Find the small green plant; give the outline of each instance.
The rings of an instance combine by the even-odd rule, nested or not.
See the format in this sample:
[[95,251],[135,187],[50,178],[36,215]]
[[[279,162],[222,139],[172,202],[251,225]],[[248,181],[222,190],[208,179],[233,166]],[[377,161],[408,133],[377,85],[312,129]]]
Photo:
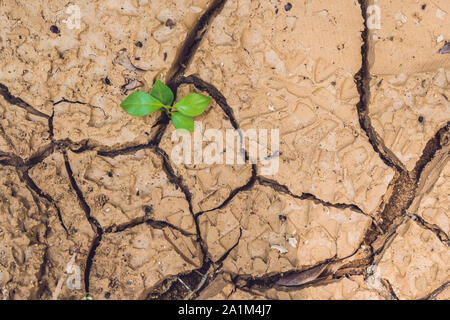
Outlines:
[[136,91],[130,94],[120,105],[127,113],[133,116],[145,116],[158,110],[164,111],[170,118],[177,129],[184,129],[190,131],[194,131],[194,124],[193,117],[197,116],[203,113],[212,99],[201,94],[196,93],[192,93],[185,96],[173,105],[174,99],[174,95],[171,89],[159,80],[157,80],[149,93],[141,91]]
[[89,294],[85,293],[84,295],[83,293],[82,300],[93,300],[91,296]]

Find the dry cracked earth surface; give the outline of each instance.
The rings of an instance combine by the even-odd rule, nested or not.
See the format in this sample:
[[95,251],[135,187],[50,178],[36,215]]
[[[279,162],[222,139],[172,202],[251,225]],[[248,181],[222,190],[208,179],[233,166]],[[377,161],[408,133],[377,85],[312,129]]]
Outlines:
[[[450,4],[448,0],[315,0],[188,0],[42,1],[0,0],[0,299],[81,299],[85,293],[96,299],[450,299],[450,199],[450,43]],[[199,118],[203,129],[279,129],[278,172],[265,176],[260,164],[177,165],[171,158],[173,126],[165,115],[156,113],[140,118],[129,117],[118,105],[134,89],[147,91],[158,78],[180,96],[189,92],[200,92],[214,98],[209,110]]]

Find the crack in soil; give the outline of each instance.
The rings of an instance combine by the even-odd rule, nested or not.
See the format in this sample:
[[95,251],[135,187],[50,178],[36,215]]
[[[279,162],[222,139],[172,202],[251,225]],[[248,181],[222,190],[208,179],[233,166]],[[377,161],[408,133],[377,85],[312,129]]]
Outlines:
[[268,179],[264,177],[258,176],[257,179],[260,184],[271,187],[274,190],[278,192],[284,193],[294,198],[301,200],[310,200],[316,204],[319,204],[327,207],[331,207],[341,209],[349,209],[353,211],[367,216],[373,219],[373,217],[366,213],[355,204],[337,203],[333,203],[320,199],[314,195],[310,193],[302,193],[301,195],[297,195],[292,193],[287,186],[281,184],[274,180]]
[[212,21],[222,10],[227,0],[214,0],[202,15],[188,34],[184,42],[178,52],[174,63],[168,73],[168,81],[166,84],[171,88],[173,92],[176,92],[178,78],[183,76],[188,66],[196,52],[206,32],[207,32]]
[[132,220],[126,223],[118,225],[112,225],[104,229],[104,234],[113,233],[117,233],[122,232],[126,230],[143,224],[147,224],[156,229],[170,228],[177,231],[186,236],[193,236],[196,235],[172,224],[165,221],[156,220],[143,216],[145,217],[140,217]]
[[395,291],[394,291],[392,286],[388,279],[381,279],[380,281],[382,285],[386,288],[390,296],[390,300],[399,300],[398,296],[396,295]]
[[360,5],[364,24],[364,28],[361,34],[363,44],[361,45],[362,64],[361,68],[355,76],[354,78],[360,98],[359,102],[357,104],[357,109],[360,126],[365,132],[375,152],[377,152],[386,165],[393,168],[398,172],[404,172],[406,169],[404,165],[391,150],[389,150],[383,142],[381,138],[373,127],[369,115],[368,110],[370,95],[370,76],[368,56],[369,48],[369,30],[366,23],[367,21],[367,14],[368,0],[358,0]]
[[54,144],[50,144],[41,149],[42,150],[25,161],[20,157],[16,155],[10,153],[0,152],[0,164],[17,168],[28,168],[30,169],[36,165],[44,160],[54,152]]
[[43,235],[44,239],[40,238],[39,233],[36,233],[35,238],[31,243],[36,243],[45,245],[41,264],[40,265],[36,277],[38,279],[37,288],[36,292],[31,292],[31,299],[39,299],[45,291],[49,291],[47,281],[43,279],[46,273],[46,269],[48,260],[48,250],[49,246],[46,241],[48,234],[50,230],[49,225],[49,216],[42,209],[39,199],[41,196],[38,192],[38,190],[35,190],[33,186],[34,182],[30,183],[29,181],[28,172],[25,170],[16,168],[16,171],[20,180],[25,183],[27,187],[31,194],[39,213],[37,219],[41,221],[45,227],[45,231]]
[[38,187],[34,181],[29,175],[29,168],[28,168],[24,170],[23,169],[22,178],[23,176],[25,182],[39,197],[44,199],[50,203],[54,208],[56,211],[58,218],[60,224],[64,230],[66,234],[66,236],[69,236],[69,232],[67,228],[64,223],[61,211],[55,200],[48,194],[44,192]]
[[1,83],[0,84],[0,93],[7,102],[11,104],[19,107],[34,115],[48,119],[49,117],[48,115],[36,109],[26,102],[20,98],[18,97],[13,96],[10,92],[7,86]]
[[96,250],[100,243],[104,232],[100,224],[96,218],[91,216],[91,209],[85,199],[83,194],[76,181],[73,175],[68,156],[66,150],[63,150],[62,152],[64,159],[65,166],[68,177],[73,190],[75,191],[78,201],[81,207],[85,214],[86,218],[90,224],[92,229],[96,235],[93,240],[87,257],[85,266],[84,275],[85,292],[89,294],[89,279]]
[[450,240],[448,235],[441,229],[436,225],[434,224],[429,223],[419,216],[415,214],[409,214],[408,216],[420,226],[425,229],[429,230],[435,234],[441,242],[443,242],[445,245],[450,246]]
[[169,156],[165,153],[166,152],[157,146],[155,149],[156,154],[159,155],[163,163],[163,169],[167,176],[170,182],[179,188],[183,193],[188,203],[190,213],[194,220],[196,231],[197,238],[197,242],[200,246],[201,251],[203,256],[203,264],[210,264],[211,262],[207,248],[206,244],[203,240],[201,236],[199,223],[197,218],[193,211],[192,200],[192,196],[187,186],[184,185],[182,177],[175,174],[174,170],[170,164]]
[[[179,49],[174,61],[167,74],[167,78],[166,85],[171,89],[174,94],[174,99],[176,100],[177,93],[179,85],[179,78],[182,78],[187,68],[198,48],[213,19],[221,12],[227,0],[214,0],[207,9],[201,16],[193,27],[188,33],[183,43]],[[161,140],[170,122],[169,117],[163,112],[152,127],[160,126],[154,138],[151,143],[152,145],[159,146]]]
[[439,294],[446,290],[446,289],[450,287],[450,281],[448,281],[435,290],[427,296],[418,300],[435,300]]
[[415,167],[412,172],[412,174],[418,182],[425,168],[437,155],[441,150],[444,153],[450,154],[450,121],[437,131],[437,132],[427,143],[424,149],[420,158],[416,163]]
[[191,75],[187,77],[180,77],[176,85],[187,84],[191,84],[195,86],[199,90],[205,92],[212,97],[215,101],[222,109],[229,119],[234,129],[236,130],[240,129],[238,123],[234,115],[233,109],[229,105],[226,99],[220,91],[213,85],[203,80],[195,75]]
[[235,189],[231,191],[228,197],[218,206],[214,208],[203,211],[201,211],[195,214],[196,218],[197,218],[206,213],[221,209],[225,207],[238,193],[249,190],[253,187],[258,178],[256,174],[256,166],[254,163],[252,166],[252,174],[249,180],[246,184]]

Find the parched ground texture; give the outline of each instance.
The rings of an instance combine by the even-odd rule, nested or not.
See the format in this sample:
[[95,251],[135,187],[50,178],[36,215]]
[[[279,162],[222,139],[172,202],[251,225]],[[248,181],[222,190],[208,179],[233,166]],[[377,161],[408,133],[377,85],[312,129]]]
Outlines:
[[[450,56],[442,48],[450,38],[450,3],[446,0],[289,0],[192,0],[38,1],[0,0],[0,299],[81,299],[85,293],[95,299],[448,299],[450,295]],[[279,170],[268,177],[260,164],[177,164],[171,159],[173,126],[165,115],[156,113],[139,119],[129,116],[118,105],[134,89],[147,91],[158,78],[180,96],[197,91],[214,98],[207,112],[198,118],[204,132],[209,129],[278,129],[280,133]]]

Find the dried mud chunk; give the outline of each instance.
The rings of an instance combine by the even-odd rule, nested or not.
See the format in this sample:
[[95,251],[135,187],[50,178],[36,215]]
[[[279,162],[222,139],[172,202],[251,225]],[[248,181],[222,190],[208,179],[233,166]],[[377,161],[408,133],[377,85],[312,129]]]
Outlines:
[[[49,213],[46,211],[43,203],[36,204],[32,194],[27,187],[19,178],[15,170],[1,167],[0,172],[0,266],[0,298],[5,299],[38,299],[42,293],[42,285],[40,281],[41,267],[45,260],[46,250],[45,237],[47,230],[46,225]],[[40,208],[45,209],[43,213]]]
[[29,176],[41,191],[52,198],[59,211],[65,227],[61,225],[56,208],[47,203],[51,210],[49,220],[46,242],[48,246],[46,253],[47,261],[43,278],[47,287],[45,299],[81,299],[84,288],[83,278],[85,262],[94,234],[93,230],[80,206],[75,193],[72,189],[65,167],[63,156],[58,153],[54,153],[32,168],[29,172]]
[[285,290],[278,288],[272,288],[262,291],[258,290],[246,291],[235,289],[233,284],[221,278],[215,280],[205,289],[199,298],[204,299],[217,300],[230,299],[261,300],[265,299],[276,300],[328,300],[332,299],[341,300],[376,300],[385,299],[378,292],[369,286],[362,276],[353,276],[350,278],[343,278],[339,280],[329,281],[322,284],[301,289],[293,289]]
[[2,148],[1,151],[12,151],[17,155],[24,159],[29,158],[43,149],[49,144],[49,134],[48,130],[47,119],[29,113],[20,107],[10,104],[0,95],[0,125],[3,129],[5,136],[1,137],[2,143],[7,149]]
[[200,294],[197,300],[265,300],[264,296],[252,292],[248,292],[235,287],[228,275],[218,275]]
[[145,117],[132,117],[125,112],[119,105],[121,101],[116,97],[105,97],[99,94],[96,105],[63,102],[55,105],[54,110],[55,110],[53,122],[54,130],[54,138],[58,140],[63,140],[68,139],[74,142],[80,142],[88,140],[93,143],[98,145],[111,147],[113,146],[129,144],[137,145],[146,143],[151,140],[153,134],[152,125],[160,114],[155,113]]
[[369,108],[369,115],[375,129],[380,135],[384,143],[406,166],[407,170],[412,170],[421,155],[426,144],[436,133],[443,126],[450,120],[449,110],[450,106],[450,87],[447,81],[450,76],[450,69],[440,68],[432,72],[409,75],[404,73],[393,76],[373,76],[371,82],[371,96]]
[[448,84],[450,61],[445,55],[439,54],[439,50],[450,36],[449,30],[450,24],[448,17],[450,13],[450,6],[448,1],[425,1],[421,3],[406,5],[407,1],[396,1],[391,0],[373,6],[378,9],[372,12],[373,18],[378,17],[383,27],[371,28],[369,35],[369,47],[371,51],[368,56],[368,64],[372,79],[370,89],[371,94],[369,109],[369,114],[375,129],[380,135],[384,143],[405,165],[408,170],[412,170],[421,155],[426,143],[450,118],[448,110],[450,106],[448,99],[450,92],[450,88]]
[[[78,242],[81,247],[89,245],[88,239],[92,239],[93,235],[93,231],[85,216],[85,214],[80,205],[74,190],[72,189],[68,175],[65,166],[63,155],[59,153],[54,153],[43,161],[34,166],[29,172],[30,177],[39,188],[53,199],[60,211],[63,222],[69,233],[73,241]],[[61,225],[60,228],[60,232],[64,231]]]
[[84,282],[84,275],[85,267],[92,239],[83,234],[81,235],[72,234],[67,237],[60,230],[59,221],[54,220],[50,226],[54,230],[47,239],[49,247],[46,253],[47,262],[45,272],[42,281],[45,281],[47,291],[46,299],[65,299],[80,300],[85,291]]
[[439,293],[434,297],[432,297],[436,300],[447,300],[447,302],[450,298],[450,287],[448,284],[445,289],[441,292]]
[[[360,50],[361,40],[359,32],[362,28],[362,20],[358,4],[351,1],[340,4],[323,1],[296,4],[288,14],[275,14],[273,4],[266,2],[262,4],[249,1],[239,2],[227,2],[223,10],[214,21],[187,73],[198,73],[207,81],[215,80],[215,84],[230,101],[233,107],[236,107],[236,94],[232,94],[235,88],[245,89],[250,85],[254,90],[261,91],[263,83],[273,76],[294,77],[303,76],[302,71],[305,67],[304,62],[309,58],[317,61],[313,78],[319,83],[330,77],[337,66],[345,68],[344,72],[356,73],[360,66]],[[324,10],[328,11],[328,18],[324,19],[319,12]],[[315,37],[319,25],[322,32],[321,38]],[[335,24],[343,26],[336,35]],[[336,46],[345,42],[345,48],[340,50]],[[228,35],[228,42],[222,39]],[[292,18],[296,21],[292,27]],[[299,35],[292,39],[292,34]],[[267,24],[268,19],[274,23]]]
[[274,289],[270,289],[264,293],[267,298],[272,299],[312,300],[383,300],[384,298],[375,290],[369,286],[362,276],[353,276],[350,278],[344,278],[319,285],[305,288],[301,290],[295,290],[283,291]]
[[[170,124],[162,138],[160,146],[169,156],[176,175],[183,177],[183,183],[187,186],[192,195],[192,203],[194,212],[209,210],[216,208],[224,202],[230,195],[232,191],[248,183],[252,174],[251,164],[245,163],[237,165],[237,157],[241,155],[237,144],[238,138],[234,137],[233,155],[236,163],[226,164],[226,158],[230,155],[226,152],[227,146],[227,130],[235,132],[228,118],[216,103],[211,102],[204,114],[195,118],[195,129],[193,133],[181,134]],[[181,87],[180,97],[193,91],[187,91],[191,86]],[[181,149],[185,143],[188,150]]]
[[[449,69],[450,65],[450,60],[444,55],[438,53],[444,43],[443,39],[450,39],[450,4],[447,0],[429,1],[423,1],[415,3],[411,3],[406,0],[391,0],[377,3],[378,10],[371,13],[371,21],[379,20],[381,24],[379,28],[375,25],[371,28],[370,45],[375,50],[371,56],[371,73],[380,75],[385,74],[397,75],[401,73],[407,73],[412,74],[420,72],[434,71],[441,67]],[[425,9],[420,8],[423,4],[427,5]]]
[[315,264],[334,257],[342,258],[351,255],[359,246],[363,235],[370,222],[368,217],[348,209],[344,210],[314,204],[308,200],[300,200],[275,192],[270,188],[257,185],[249,191],[244,191],[237,194],[225,208],[205,213],[199,217],[200,229],[213,260],[218,260],[237,243],[237,247],[232,250],[224,262],[224,270],[231,272],[259,276],[272,272],[280,272]]
[[[146,90],[151,86],[155,77],[164,77],[174,60],[177,51],[193,24],[207,8],[211,1],[184,0],[173,2],[158,0],[147,1],[79,2],[74,4],[67,1],[52,3],[37,1],[30,5],[4,0],[0,6],[0,14],[2,18],[2,27],[1,46],[7,48],[0,53],[0,78],[4,84],[8,86],[13,94],[20,97],[50,115],[53,107],[47,101],[58,101],[64,98],[74,101],[82,101],[95,105],[95,96],[102,92],[115,97],[121,96],[121,86],[132,78],[144,84]],[[131,71],[114,62],[118,52],[125,48],[133,64],[147,72]],[[102,81],[107,75],[112,85],[107,86]],[[56,27],[60,33],[55,33],[50,30],[51,26]],[[142,43],[142,47],[134,46],[138,41]],[[113,104],[119,109],[117,101]]]
[[2,155],[13,154],[12,144],[10,144],[6,138],[0,135],[0,152]]
[[416,222],[409,221],[400,227],[397,235],[393,242],[387,250],[378,265],[380,277],[389,280],[396,295],[401,299],[418,299],[426,296],[445,282],[450,280],[449,275],[449,269],[450,253],[447,246],[441,242],[431,231],[421,228]]
[[137,299],[161,280],[170,276],[193,270],[201,265],[201,254],[192,237],[187,237],[169,228],[155,229],[145,224],[142,224],[119,233],[105,234],[98,248],[97,248],[90,277],[91,285],[90,292],[94,299],[104,299],[105,295],[112,299]]
[[[356,127],[347,126],[341,122],[328,117],[324,117],[309,128],[288,134],[280,138],[279,167],[276,174],[266,176],[288,187],[293,194],[311,193],[324,200],[333,203],[354,203],[367,213],[374,213],[394,174],[393,170],[386,166],[374,151],[362,132]],[[263,173],[260,166],[258,172]]]
[[221,274],[219,274],[216,278],[209,283],[207,287],[202,290],[197,298],[199,300],[225,300],[233,292],[234,286],[233,284],[229,282],[228,276]]
[[417,210],[417,214],[427,222],[437,226],[448,235],[450,234],[450,218],[449,214],[450,210],[450,201],[449,197],[450,193],[450,163],[448,163],[443,170],[429,193],[425,194],[421,199],[419,208]]
[[[311,1],[303,3],[296,3],[288,13],[276,15],[270,2],[260,3],[246,1],[238,3],[229,1],[212,25],[187,71],[195,74],[216,86],[226,98],[242,130],[257,129],[279,129],[279,148],[275,144],[268,149],[267,155],[277,157],[279,166],[264,172],[262,159],[258,158],[258,173],[269,177],[287,186],[295,194],[307,192],[329,202],[354,203],[368,213],[373,213],[378,206],[394,173],[381,161],[358,124],[356,105],[360,100],[353,77],[361,67],[361,32],[363,25],[359,4],[354,1],[345,1],[339,4],[326,1]],[[315,36],[319,27],[321,31],[320,39]],[[336,34],[336,25],[342,26]]]
[[[81,154],[70,153],[69,158],[74,177],[91,210],[91,215],[96,218],[103,227],[125,224],[132,220],[144,217],[169,223],[186,231],[194,233],[195,229],[193,218],[189,211],[189,206],[184,195],[174,184],[170,183],[169,179],[163,169],[161,158],[151,150],[140,150],[134,154],[117,156],[113,158],[99,156],[94,152],[85,152]],[[102,207],[98,206],[98,197],[107,196],[108,200]],[[143,209],[144,206],[151,206],[150,215],[148,210]]]

